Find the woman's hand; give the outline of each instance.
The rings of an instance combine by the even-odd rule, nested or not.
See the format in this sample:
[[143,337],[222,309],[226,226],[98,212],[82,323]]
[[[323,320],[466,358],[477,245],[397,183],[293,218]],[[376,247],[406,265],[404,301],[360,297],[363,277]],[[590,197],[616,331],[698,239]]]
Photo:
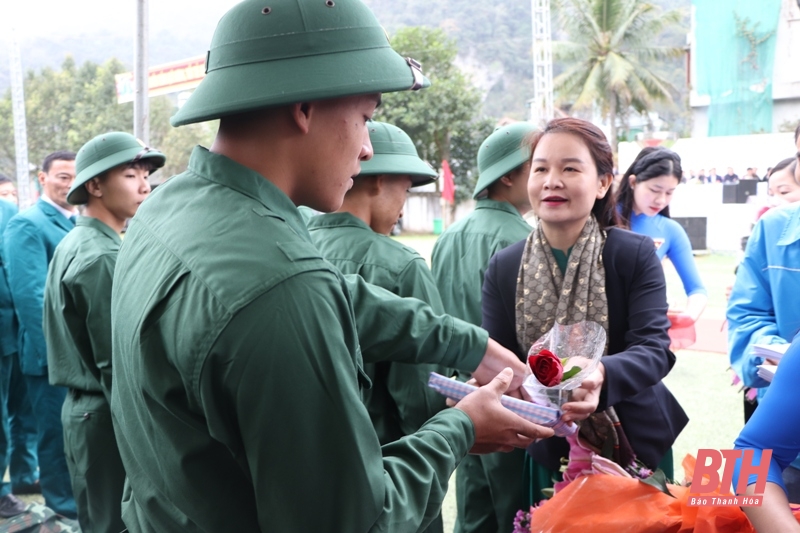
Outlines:
[[564,404],[562,407],[563,413],[562,418],[565,422],[569,422],[586,419],[597,410],[601,391],[605,376],[605,368],[601,361],[596,370],[587,378],[582,382],[580,387],[574,390],[572,394],[573,401]]

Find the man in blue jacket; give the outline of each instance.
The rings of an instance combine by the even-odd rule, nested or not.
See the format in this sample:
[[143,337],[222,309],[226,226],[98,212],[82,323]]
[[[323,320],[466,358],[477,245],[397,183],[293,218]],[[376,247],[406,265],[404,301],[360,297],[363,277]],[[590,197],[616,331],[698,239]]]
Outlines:
[[24,376],[38,429],[38,450],[41,489],[46,505],[58,513],[73,519],[77,518],[70,477],[65,459],[61,411],[67,389],[50,385],[48,379],[47,354],[42,324],[43,318],[43,296],[48,267],[56,247],[75,224],[75,210],[65,199],[75,177],[75,153],[66,151],[58,151],[47,156],[38,177],[42,188],[42,195],[35,205],[13,217],[9,222],[4,232],[3,244],[6,272],[19,326],[19,354],[21,370]]
[[2,232],[9,221],[18,211],[16,203],[16,190],[10,179],[0,174],[0,201],[0,223],[0,412],[1,416],[0,437],[0,470],[5,471],[8,467],[11,482],[0,482],[0,517],[11,517],[24,511],[25,504],[11,493],[21,493],[36,492],[38,481],[36,450],[36,426],[28,399],[24,380],[19,369],[17,338],[17,328],[13,303],[2,263]]

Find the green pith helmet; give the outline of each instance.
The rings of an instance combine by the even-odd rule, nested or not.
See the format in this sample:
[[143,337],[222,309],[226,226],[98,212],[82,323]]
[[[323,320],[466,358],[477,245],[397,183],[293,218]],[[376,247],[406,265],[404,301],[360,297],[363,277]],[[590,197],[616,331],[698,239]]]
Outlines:
[[438,176],[437,172],[427,163],[419,158],[416,148],[412,140],[402,129],[390,124],[372,121],[368,123],[369,134],[374,153],[370,160],[362,162],[359,176],[389,174],[410,175],[412,180],[412,188],[434,182]]
[[185,104],[171,119],[171,125],[177,126],[219,118],[226,115],[267,107],[322,99],[423,88],[431,84],[423,75],[418,61],[398,55],[391,47],[386,33],[368,7],[359,0],[245,0],[228,11],[217,25],[206,60],[206,76]]
[[530,156],[529,147],[523,145],[523,140],[530,134],[538,130],[531,122],[518,122],[497,129],[481,144],[477,156],[479,172],[479,176],[473,196],[476,199],[492,184],[507,174],[525,163]]
[[143,142],[130,134],[122,132],[110,132],[97,136],[82,146],[76,156],[76,178],[67,196],[67,201],[73,205],[85,204],[88,200],[88,194],[84,185],[93,178],[119,165],[145,159],[150,160],[154,170],[161,167],[165,164],[166,158],[162,153],[146,147]]

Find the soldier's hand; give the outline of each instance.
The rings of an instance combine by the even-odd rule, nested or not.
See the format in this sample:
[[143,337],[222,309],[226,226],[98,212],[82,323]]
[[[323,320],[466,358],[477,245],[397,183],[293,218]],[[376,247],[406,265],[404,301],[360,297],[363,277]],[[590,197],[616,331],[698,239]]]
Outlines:
[[483,358],[476,370],[472,372],[472,378],[480,385],[484,385],[492,381],[504,368],[510,368],[513,372],[513,380],[508,388],[511,393],[519,389],[524,379],[530,372],[527,366],[512,352],[502,346],[494,340],[490,338]]
[[510,368],[505,368],[486,385],[471,393],[456,404],[455,408],[461,410],[467,414],[474,424],[475,436],[475,442],[469,453],[478,454],[489,453],[499,451],[507,452],[517,448],[525,448],[538,439],[549,437],[553,435],[553,430],[528,421],[507,409],[500,403],[500,399],[511,383],[513,374]]

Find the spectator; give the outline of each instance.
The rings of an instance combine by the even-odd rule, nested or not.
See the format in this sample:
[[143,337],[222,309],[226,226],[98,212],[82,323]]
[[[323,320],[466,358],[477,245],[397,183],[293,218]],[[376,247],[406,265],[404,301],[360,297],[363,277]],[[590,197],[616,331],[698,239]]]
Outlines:
[[46,505],[56,512],[72,519],[77,518],[76,507],[72,492],[71,482],[64,452],[64,439],[61,418],[61,410],[67,392],[66,388],[52,385],[48,381],[47,352],[42,324],[44,287],[48,268],[56,247],[75,224],[75,209],[66,201],[67,194],[75,178],[75,153],[66,151],[59,151],[47,155],[38,176],[42,189],[42,195],[34,206],[14,216],[5,228],[3,242],[7,276],[19,326],[19,351],[21,371],[24,376],[38,431],[38,458],[40,470],[40,483]]
[[734,184],[739,182],[739,177],[734,171],[732,167],[727,167],[727,172],[723,179],[723,183],[730,184]]
[[716,168],[713,167],[709,169],[709,174],[707,182],[710,183],[723,183],[723,178],[716,173]]

